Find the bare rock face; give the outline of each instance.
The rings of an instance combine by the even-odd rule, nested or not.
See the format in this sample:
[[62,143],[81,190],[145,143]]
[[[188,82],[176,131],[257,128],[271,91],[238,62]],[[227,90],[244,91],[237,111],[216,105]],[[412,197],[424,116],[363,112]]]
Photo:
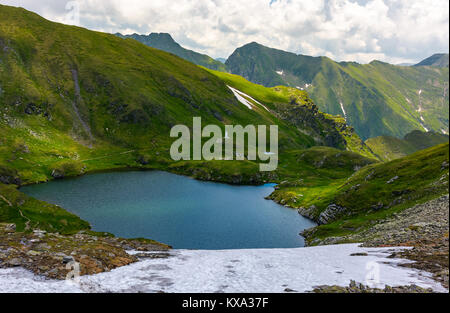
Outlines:
[[320,225],[327,224],[332,221],[336,219],[339,215],[346,211],[347,209],[336,204],[330,204],[320,215],[318,219],[319,226]]
[[314,213],[316,210],[317,209],[316,206],[313,205],[307,208],[303,207],[301,207],[299,208],[298,211],[299,214],[310,219],[314,220]]

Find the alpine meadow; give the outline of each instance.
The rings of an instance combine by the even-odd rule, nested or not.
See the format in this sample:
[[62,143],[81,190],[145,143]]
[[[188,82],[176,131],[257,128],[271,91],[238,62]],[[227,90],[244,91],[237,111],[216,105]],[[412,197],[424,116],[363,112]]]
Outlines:
[[[351,23],[367,15],[367,19],[391,18],[400,11],[405,16],[414,9],[409,1],[398,5],[385,0],[354,1],[261,1],[252,8],[272,25],[282,15],[288,20],[275,28],[278,40],[264,30],[268,28],[248,19],[230,3],[176,1],[177,5],[161,0],[146,4],[131,0],[127,7],[123,1],[83,0],[57,4],[46,0],[40,4],[30,1],[0,1],[0,293],[44,292],[153,293],[156,300],[177,311],[223,309],[226,302],[215,293],[246,293],[255,296],[234,301],[232,307],[274,309],[274,298],[258,298],[258,294],[299,293],[448,293],[449,75],[448,51],[436,51],[421,61],[417,57],[435,48],[402,38],[394,48],[390,37]],[[306,10],[321,9],[315,18],[323,24],[287,22],[300,3]],[[332,47],[340,26],[327,32],[325,26],[345,18],[348,35],[339,47]],[[375,41],[381,61],[345,61],[351,56],[362,57]],[[433,37],[428,42],[448,50],[448,39],[426,28]],[[172,302],[156,296],[161,293],[189,294]],[[63,16],[73,7],[80,23],[69,23]],[[415,59],[415,63],[389,64],[402,53],[404,61]],[[440,11],[438,22],[448,26],[448,12]],[[351,41],[353,34],[365,45],[361,52]],[[209,300],[192,297],[189,293],[211,293]],[[292,42],[319,52],[309,56]],[[298,32],[300,23],[316,37]],[[386,8],[386,17],[375,8],[382,3]],[[406,19],[395,22],[401,32]],[[222,58],[223,51],[229,51],[230,57]],[[425,28],[425,18],[416,23]]]

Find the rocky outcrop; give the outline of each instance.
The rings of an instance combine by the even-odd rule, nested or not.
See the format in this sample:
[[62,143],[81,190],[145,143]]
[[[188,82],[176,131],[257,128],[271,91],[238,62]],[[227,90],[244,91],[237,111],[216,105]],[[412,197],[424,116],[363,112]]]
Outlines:
[[[17,267],[22,267],[31,271],[36,274],[55,279],[65,279],[68,273],[72,271],[75,264],[79,265],[80,275],[89,275],[103,272],[138,261],[141,257],[169,257],[168,251],[170,247],[150,240],[140,239],[124,239],[113,237],[107,234],[93,233],[82,231],[74,235],[66,236],[55,233],[50,233],[40,230],[35,230],[31,233],[16,232],[15,224],[0,224],[0,268]],[[126,252],[131,250],[140,251],[136,256]],[[152,252],[156,253],[149,256]]]
[[53,178],[57,179],[61,179],[65,177],[65,173],[59,169],[53,169],[51,175]]
[[347,210],[345,207],[340,206],[336,204],[330,204],[319,216],[318,221],[319,225],[327,224],[335,220]]
[[217,168],[190,167],[185,164],[181,166],[177,167],[172,167],[171,171],[178,174],[189,176],[198,180],[207,181],[211,181],[230,184],[237,185],[261,185],[265,183],[274,182],[278,181],[279,179],[277,172],[260,172],[256,170],[252,172],[239,174],[231,174],[224,173],[221,169]]
[[[408,263],[404,265],[427,271],[432,273],[434,278],[441,283],[444,287],[448,288],[449,284],[449,194],[439,198],[417,205],[394,214],[387,219],[378,221],[378,223],[371,227],[358,233],[340,237],[329,237],[325,239],[316,239],[307,243],[310,245],[324,245],[337,244],[345,242],[363,242],[365,246],[410,246],[412,249],[392,255],[398,258],[403,258],[416,261],[415,263]],[[301,234],[307,238],[313,235],[314,229],[310,230],[306,230]]]
[[317,138],[321,138],[321,144],[331,147],[343,149],[346,145],[346,142],[339,130],[342,127],[349,127],[345,125],[337,125],[337,122],[331,119],[327,118],[324,114],[320,112],[317,106],[309,100],[305,103],[301,100],[294,98],[293,97],[290,104],[280,104],[276,106],[276,113],[279,118],[302,130],[307,130]]
[[136,160],[136,162],[142,165],[144,165],[144,166],[149,164],[150,162],[150,157],[146,155],[139,155]]
[[391,184],[395,182],[395,181],[399,179],[399,176],[396,176],[390,179],[390,180],[385,183],[390,184]]
[[18,176],[17,171],[12,169],[7,168],[0,165],[0,183],[7,184],[12,184],[19,185],[21,184],[21,180]]
[[315,208],[317,207],[313,205],[307,208],[301,207],[298,209],[298,213],[303,216],[312,220],[315,220],[315,213],[317,208]]

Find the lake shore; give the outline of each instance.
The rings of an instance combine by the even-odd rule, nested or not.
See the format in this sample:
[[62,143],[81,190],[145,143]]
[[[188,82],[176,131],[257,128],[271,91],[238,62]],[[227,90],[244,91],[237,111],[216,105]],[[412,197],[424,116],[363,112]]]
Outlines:
[[[53,276],[47,275],[46,274],[45,270],[47,270],[46,266],[39,268],[39,262],[35,262],[33,258],[42,256],[39,251],[35,252],[36,250],[31,249],[34,246],[29,246],[32,247],[28,249],[21,247],[17,250],[25,251],[23,259],[27,261],[23,263],[17,261],[17,258],[8,257],[9,261],[13,260],[9,265],[7,260],[5,263],[4,253],[0,254],[0,258],[2,262],[1,267],[5,267],[9,268],[14,267],[18,267],[22,266],[31,270],[36,274],[54,278],[61,279],[65,277],[69,271],[65,268],[65,264],[63,263],[64,266],[59,266],[60,270],[57,275]],[[125,265],[134,263],[139,261],[138,257],[129,255],[122,259],[122,263],[120,262],[114,261],[114,257],[108,261],[105,262],[106,266],[97,266],[99,262],[99,258],[101,258],[103,263],[103,256],[99,257],[98,255],[92,254],[91,256],[94,261],[93,263],[87,262],[85,264],[97,264],[92,267],[93,269],[84,271],[87,274],[92,274],[101,272],[108,271],[117,267],[121,267]],[[398,257],[402,257],[413,259],[417,259],[417,254],[415,257],[413,253],[404,252],[404,253],[399,252],[397,255]],[[3,228],[0,228],[0,233],[2,232],[9,235],[11,233],[10,228],[14,228],[14,226],[9,224],[10,225],[3,225]],[[89,235],[91,234],[82,234],[82,236],[89,236],[88,240],[95,241],[100,240],[101,241],[105,238]],[[420,269],[433,272],[436,279],[436,271],[430,270],[430,266],[426,267],[421,266]],[[69,235],[65,238],[70,241],[76,241],[76,235]],[[155,248],[146,249],[148,250],[157,252],[160,251],[160,246]],[[121,253],[125,252],[126,254],[124,247],[119,244],[119,249],[123,249],[119,254],[118,252],[119,258]],[[385,242],[379,242],[378,246],[389,245],[389,243]],[[2,248],[2,251],[10,251],[10,246]],[[415,246],[410,243],[407,245],[415,247],[412,251],[418,250],[418,246]],[[437,280],[445,284],[445,278],[443,280],[438,277]],[[23,237],[18,240],[11,246],[17,245],[17,242],[22,241]],[[19,234],[19,238],[21,236],[28,236],[29,234]],[[447,287],[448,285],[448,267],[447,269]],[[89,253],[82,253],[83,256],[89,255]],[[322,286],[322,290],[326,290],[326,286]],[[58,255],[59,258],[54,258],[59,260],[62,255]],[[31,260],[32,261],[28,263],[33,265],[25,265]],[[424,255],[423,251],[421,251],[420,255]],[[45,234],[47,235],[53,236],[53,234]],[[448,233],[447,235],[447,245],[448,243]],[[165,250],[170,247],[165,246]],[[339,290],[343,293],[343,288]],[[5,229],[10,229],[7,231],[5,233]],[[35,236],[34,232],[31,236]],[[40,236],[38,231],[37,233],[39,237]],[[111,240],[107,243],[110,244]],[[32,240],[37,238],[31,238]],[[62,236],[57,234],[56,234],[58,236]],[[392,242],[390,245],[392,246]],[[345,284],[341,286],[345,286]],[[105,249],[108,250],[109,248]],[[447,256],[448,259],[448,253]]]

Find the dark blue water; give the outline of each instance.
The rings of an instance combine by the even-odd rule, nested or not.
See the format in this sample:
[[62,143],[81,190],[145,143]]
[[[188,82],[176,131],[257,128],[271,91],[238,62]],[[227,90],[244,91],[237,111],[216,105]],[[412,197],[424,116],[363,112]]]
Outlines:
[[295,210],[284,207],[264,198],[274,190],[272,185],[259,186],[239,186],[197,181],[193,179],[164,172],[117,172],[91,175],[20,188],[24,193],[44,201],[59,205],[92,224],[93,230],[110,232],[120,237],[129,238],[143,237],[153,239],[183,249],[232,249],[255,248],[287,248],[304,246],[303,238],[298,233],[304,229],[314,226],[314,223],[300,216]]

